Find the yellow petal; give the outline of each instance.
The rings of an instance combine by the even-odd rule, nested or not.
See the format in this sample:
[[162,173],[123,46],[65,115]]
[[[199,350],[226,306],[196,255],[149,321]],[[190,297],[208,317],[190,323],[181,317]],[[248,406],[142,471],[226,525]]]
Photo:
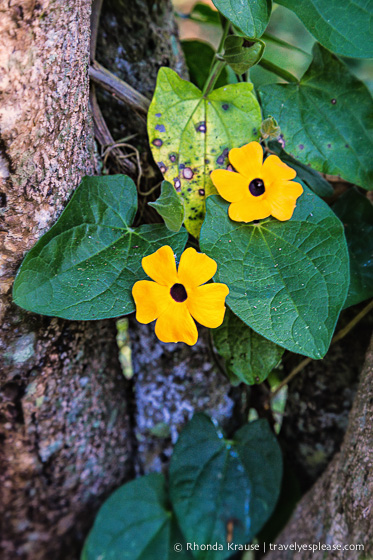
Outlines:
[[262,177],[266,187],[267,188],[275,182],[279,180],[290,180],[296,178],[296,171],[281,161],[279,157],[275,155],[269,155],[264,162],[262,172]]
[[142,266],[147,275],[159,284],[170,287],[177,282],[177,274],[174,254],[172,248],[169,246],[163,246],[151,255],[147,256],[142,259]]
[[178,274],[179,282],[183,284],[187,290],[188,294],[194,288],[206,282],[212,278],[216,272],[217,268],[216,262],[205,254],[197,252],[194,248],[188,248],[183,253],[181,257],[178,269]]
[[267,217],[271,214],[270,207],[266,199],[259,197],[248,197],[243,201],[239,202],[235,202],[230,205],[228,211],[229,216],[233,221],[242,222],[246,223],[255,220],[259,220]]
[[169,289],[168,287],[160,285],[151,281],[143,280],[135,283],[132,290],[132,294],[136,305],[136,319],[141,323],[147,324],[156,319],[168,306],[172,300]]
[[156,321],[155,329],[155,333],[162,342],[184,342],[189,345],[194,345],[197,341],[198,337],[198,333],[196,325],[189,312],[185,302],[179,303],[171,301],[170,305],[165,309]]
[[242,147],[230,150],[229,157],[230,162],[237,171],[250,181],[256,178],[262,178],[262,174],[263,150],[261,146],[258,142],[252,142]]
[[246,194],[248,187],[248,180],[238,173],[221,169],[213,171],[210,176],[221,197],[230,202],[240,201]]
[[290,181],[278,181],[272,185],[267,194],[267,199],[271,209],[271,215],[282,222],[288,220],[292,217],[296,204],[296,200],[303,192],[302,186],[298,183]]
[[225,284],[217,283],[210,283],[196,288],[188,298],[186,302],[191,315],[201,324],[210,328],[215,328],[221,325],[223,321],[225,312],[225,299],[229,292],[229,288]]

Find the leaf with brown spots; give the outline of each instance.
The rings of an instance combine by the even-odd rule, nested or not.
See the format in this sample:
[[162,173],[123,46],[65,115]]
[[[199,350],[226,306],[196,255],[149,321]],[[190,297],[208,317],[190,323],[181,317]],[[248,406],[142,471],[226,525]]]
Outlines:
[[226,168],[228,164],[228,151],[235,147],[239,147],[258,138],[261,121],[260,107],[252,91],[252,85],[248,83],[231,84],[215,90],[205,98],[199,89],[188,81],[183,80],[170,68],[161,68],[158,75],[156,90],[148,114],[148,133],[153,156],[166,180],[173,184],[176,190],[183,197],[185,212],[185,226],[192,235],[198,237],[205,214],[205,198],[216,192],[210,177],[211,171],[217,168]]

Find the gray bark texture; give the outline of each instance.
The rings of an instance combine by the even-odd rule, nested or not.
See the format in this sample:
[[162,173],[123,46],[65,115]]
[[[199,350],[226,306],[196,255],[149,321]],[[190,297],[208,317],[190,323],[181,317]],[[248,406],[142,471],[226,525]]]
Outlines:
[[78,558],[82,540],[91,524],[95,511],[105,497],[128,476],[131,442],[126,402],[127,388],[118,363],[115,322],[78,323],[46,318],[24,312],[11,303],[11,288],[17,270],[25,253],[54,222],[83,175],[96,173],[91,119],[88,110],[88,75],[91,0],[20,0],[16,1],[0,0],[0,190],[1,210],[0,241],[1,245],[0,400],[0,517],[2,522],[0,556],[4,560],[17,558],[34,560]]
[[342,560],[356,560],[372,557],[373,553],[373,389],[373,338],[372,338],[366,357],[353,407],[350,413],[348,426],[340,452],[336,454],[331,462],[320,478],[299,503],[291,520],[277,539],[277,544],[288,545],[293,543],[309,545],[320,543],[334,545],[364,545],[364,550],[324,551],[289,551],[277,550],[265,555],[265,560],[321,560],[327,558]]

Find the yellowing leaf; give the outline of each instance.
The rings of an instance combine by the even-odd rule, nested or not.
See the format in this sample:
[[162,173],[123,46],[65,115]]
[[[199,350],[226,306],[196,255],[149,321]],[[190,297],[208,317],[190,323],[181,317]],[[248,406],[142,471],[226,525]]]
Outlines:
[[231,148],[238,147],[258,138],[261,121],[260,107],[252,91],[252,85],[248,83],[231,84],[215,90],[205,97],[199,89],[191,83],[181,79],[175,72],[168,68],[160,68],[156,89],[148,114],[148,133],[153,156],[165,179],[173,184],[176,190],[183,197],[185,210],[185,226],[192,235],[198,237],[205,213],[205,198],[216,191],[210,178],[211,171],[217,168],[226,168],[228,164],[228,152]]

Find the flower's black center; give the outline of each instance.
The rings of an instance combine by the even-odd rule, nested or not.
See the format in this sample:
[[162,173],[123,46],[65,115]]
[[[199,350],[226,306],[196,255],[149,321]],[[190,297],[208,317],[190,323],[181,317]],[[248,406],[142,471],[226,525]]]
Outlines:
[[265,191],[265,187],[264,183],[262,179],[256,178],[250,182],[249,186],[249,190],[252,195],[256,197],[262,195]]
[[185,288],[182,284],[178,283],[176,283],[171,287],[170,294],[173,299],[177,302],[184,302],[187,298],[187,293]]

